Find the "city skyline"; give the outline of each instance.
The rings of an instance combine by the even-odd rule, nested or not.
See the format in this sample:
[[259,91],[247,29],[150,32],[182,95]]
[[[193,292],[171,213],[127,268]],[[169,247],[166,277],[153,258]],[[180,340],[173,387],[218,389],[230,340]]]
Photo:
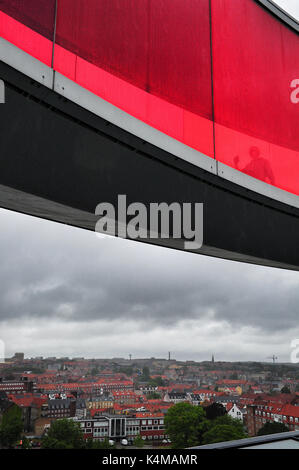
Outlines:
[[26,356],[24,353],[17,352],[13,356],[4,358],[7,363],[15,359],[17,363],[18,361],[15,355],[18,354],[24,354],[24,358],[20,362],[32,361],[36,360],[41,361],[65,361],[67,360],[76,362],[77,361],[116,361],[127,361],[126,363],[134,365],[134,361],[137,363],[141,361],[159,361],[174,362],[190,364],[193,363],[197,364],[208,363],[210,362],[214,364],[244,364],[259,363],[264,365],[271,364],[285,365],[296,366],[297,363],[291,362],[293,361],[280,362],[278,357],[274,355],[275,359],[274,361],[272,356],[268,356],[264,361],[253,361],[249,360],[239,361],[224,361],[220,358],[216,359],[208,358],[200,360],[192,359],[178,359],[175,357],[168,358],[167,356],[151,357],[141,357],[137,356],[135,357],[131,354],[128,356],[118,357],[114,356],[108,357],[103,356],[99,357],[79,356],[48,356],[44,355],[30,356]]

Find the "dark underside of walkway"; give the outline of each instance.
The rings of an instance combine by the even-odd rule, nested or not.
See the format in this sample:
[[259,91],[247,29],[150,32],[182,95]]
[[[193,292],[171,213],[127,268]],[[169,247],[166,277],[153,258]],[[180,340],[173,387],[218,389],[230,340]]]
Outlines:
[[[96,205],[100,202],[110,202],[116,206],[118,194],[126,194],[128,203],[141,202],[147,206],[152,202],[204,202],[203,245],[197,252],[204,254],[247,262],[294,269],[299,268],[299,210],[257,194],[220,178],[188,163],[128,133],[68,101],[0,62],[0,78],[6,82],[6,103],[0,107],[0,206],[5,208],[87,229],[94,230],[97,218],[94,213]],[[184,249],[183,239],[161,239],[156,240],[148,239],[143,241],[177,249]]]

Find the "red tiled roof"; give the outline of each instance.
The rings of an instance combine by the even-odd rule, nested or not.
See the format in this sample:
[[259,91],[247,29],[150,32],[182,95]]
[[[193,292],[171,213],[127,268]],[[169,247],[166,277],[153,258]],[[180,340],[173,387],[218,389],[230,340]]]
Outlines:
[[282,407],[281,412],[282,415],[290,416],[299,418],[299,406],[291,405],[292,404],[287,404]]
[[196,390],[191,393],[196,394],[202,395],[201,394],[205,395],[214,396],[218,396],[223,395],[223,392],[217,392],[213,390],[207,389],[199,389],[201,390]]
[[175,384],[171,384],[168,388],[170,390],[180,390],[189,389],[189,390],[194,388],[194,385],[188,384],[182,384],[178,383],[180,384],[173,383]]
[[157,417],[163,418],[164,416],[164,414],[162,413],[156,413],[138,412],[137,414],[136,412],[136,417],[143,418],[159,418]]
[[242,384],[244,385],[248,383],[246,380],[227,379],[217,380],[217,385],[226,384],[237,385]]
[[17,405],[21,407],[30,407],[35,406],[39,408],[45,403],[47,403],[47,397],[43,396],[35,396],[32,394],[28,394],[20,396],[12,394],[8,395],[9,400],[13,402]]
[[99,384],[110,385],[114,385],[114,384],[118,386],[120,385],[127,386],[133,386],[133,381],[127,380],[119,380],[111,378],[101,378],[96,382]]
[[42,388],[44,390],[55,390],[57,388],[57,384],[40,384],[40,387],[38,388]]
[[161,377],[163,379],[167,379],[169,378],[165,375],[155,374],[157,375],[151,375],[150,378],[157,378]]
[[272,403],[268,402],[260,402],[256,404],[261,406],[263,411],[274,414],[278,414],[278,415],[290,417],[299,418],[299,406],[297,406],[290,404],[273,405]]
[[143,403],[139,403],[125,404],[113,403],[113,408],[118,410],[122,410],[130,408],[132,409],[135,408],[140,408],[145,405],[141,404]]
[[105,408],[100,408],[98,409],[91,409],[89,410],[92,418],[93,417],[94,417],[95,414],[101,413],[105,413],[106,412],[107,414],[107,409]]
[[113,397],[135,397],[136,395],[137,394],[133,391],[131,390],[114,390],[110,393],[112,393]]

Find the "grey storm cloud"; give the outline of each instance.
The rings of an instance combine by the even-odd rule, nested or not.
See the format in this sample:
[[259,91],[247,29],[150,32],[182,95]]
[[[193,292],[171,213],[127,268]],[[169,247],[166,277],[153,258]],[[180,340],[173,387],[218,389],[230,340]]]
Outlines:
[[78,322],[128,320],[145,323],[148,328],[173,326],[182,320],[224,320],[234,328],[245,326],[257,328],[266,333],[296,328],[298,320],[299,290],[299,273],[219,260],[123,240],[108,238],[99,238],[93,233],[9,212],[3,210],[0,215],[2,228],[0,235],[1,263],[0,272],[0,321],[9,321],[15,319],[53,319]]

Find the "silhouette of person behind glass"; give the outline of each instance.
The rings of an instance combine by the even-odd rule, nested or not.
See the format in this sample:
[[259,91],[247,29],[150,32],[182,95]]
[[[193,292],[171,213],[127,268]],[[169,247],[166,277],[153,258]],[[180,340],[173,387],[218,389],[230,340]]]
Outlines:
[[252,146],[249,150],[250,158],[251,156],[251,161],[242,169],[239,168],[239,156],[234,157],[234,161],[236,168],[244,173],[248,174],[248,175],[269,183],[273,185],[275,184],[273,171],[270,164],[268,160],[260,156],[260,151],[258,147]]

